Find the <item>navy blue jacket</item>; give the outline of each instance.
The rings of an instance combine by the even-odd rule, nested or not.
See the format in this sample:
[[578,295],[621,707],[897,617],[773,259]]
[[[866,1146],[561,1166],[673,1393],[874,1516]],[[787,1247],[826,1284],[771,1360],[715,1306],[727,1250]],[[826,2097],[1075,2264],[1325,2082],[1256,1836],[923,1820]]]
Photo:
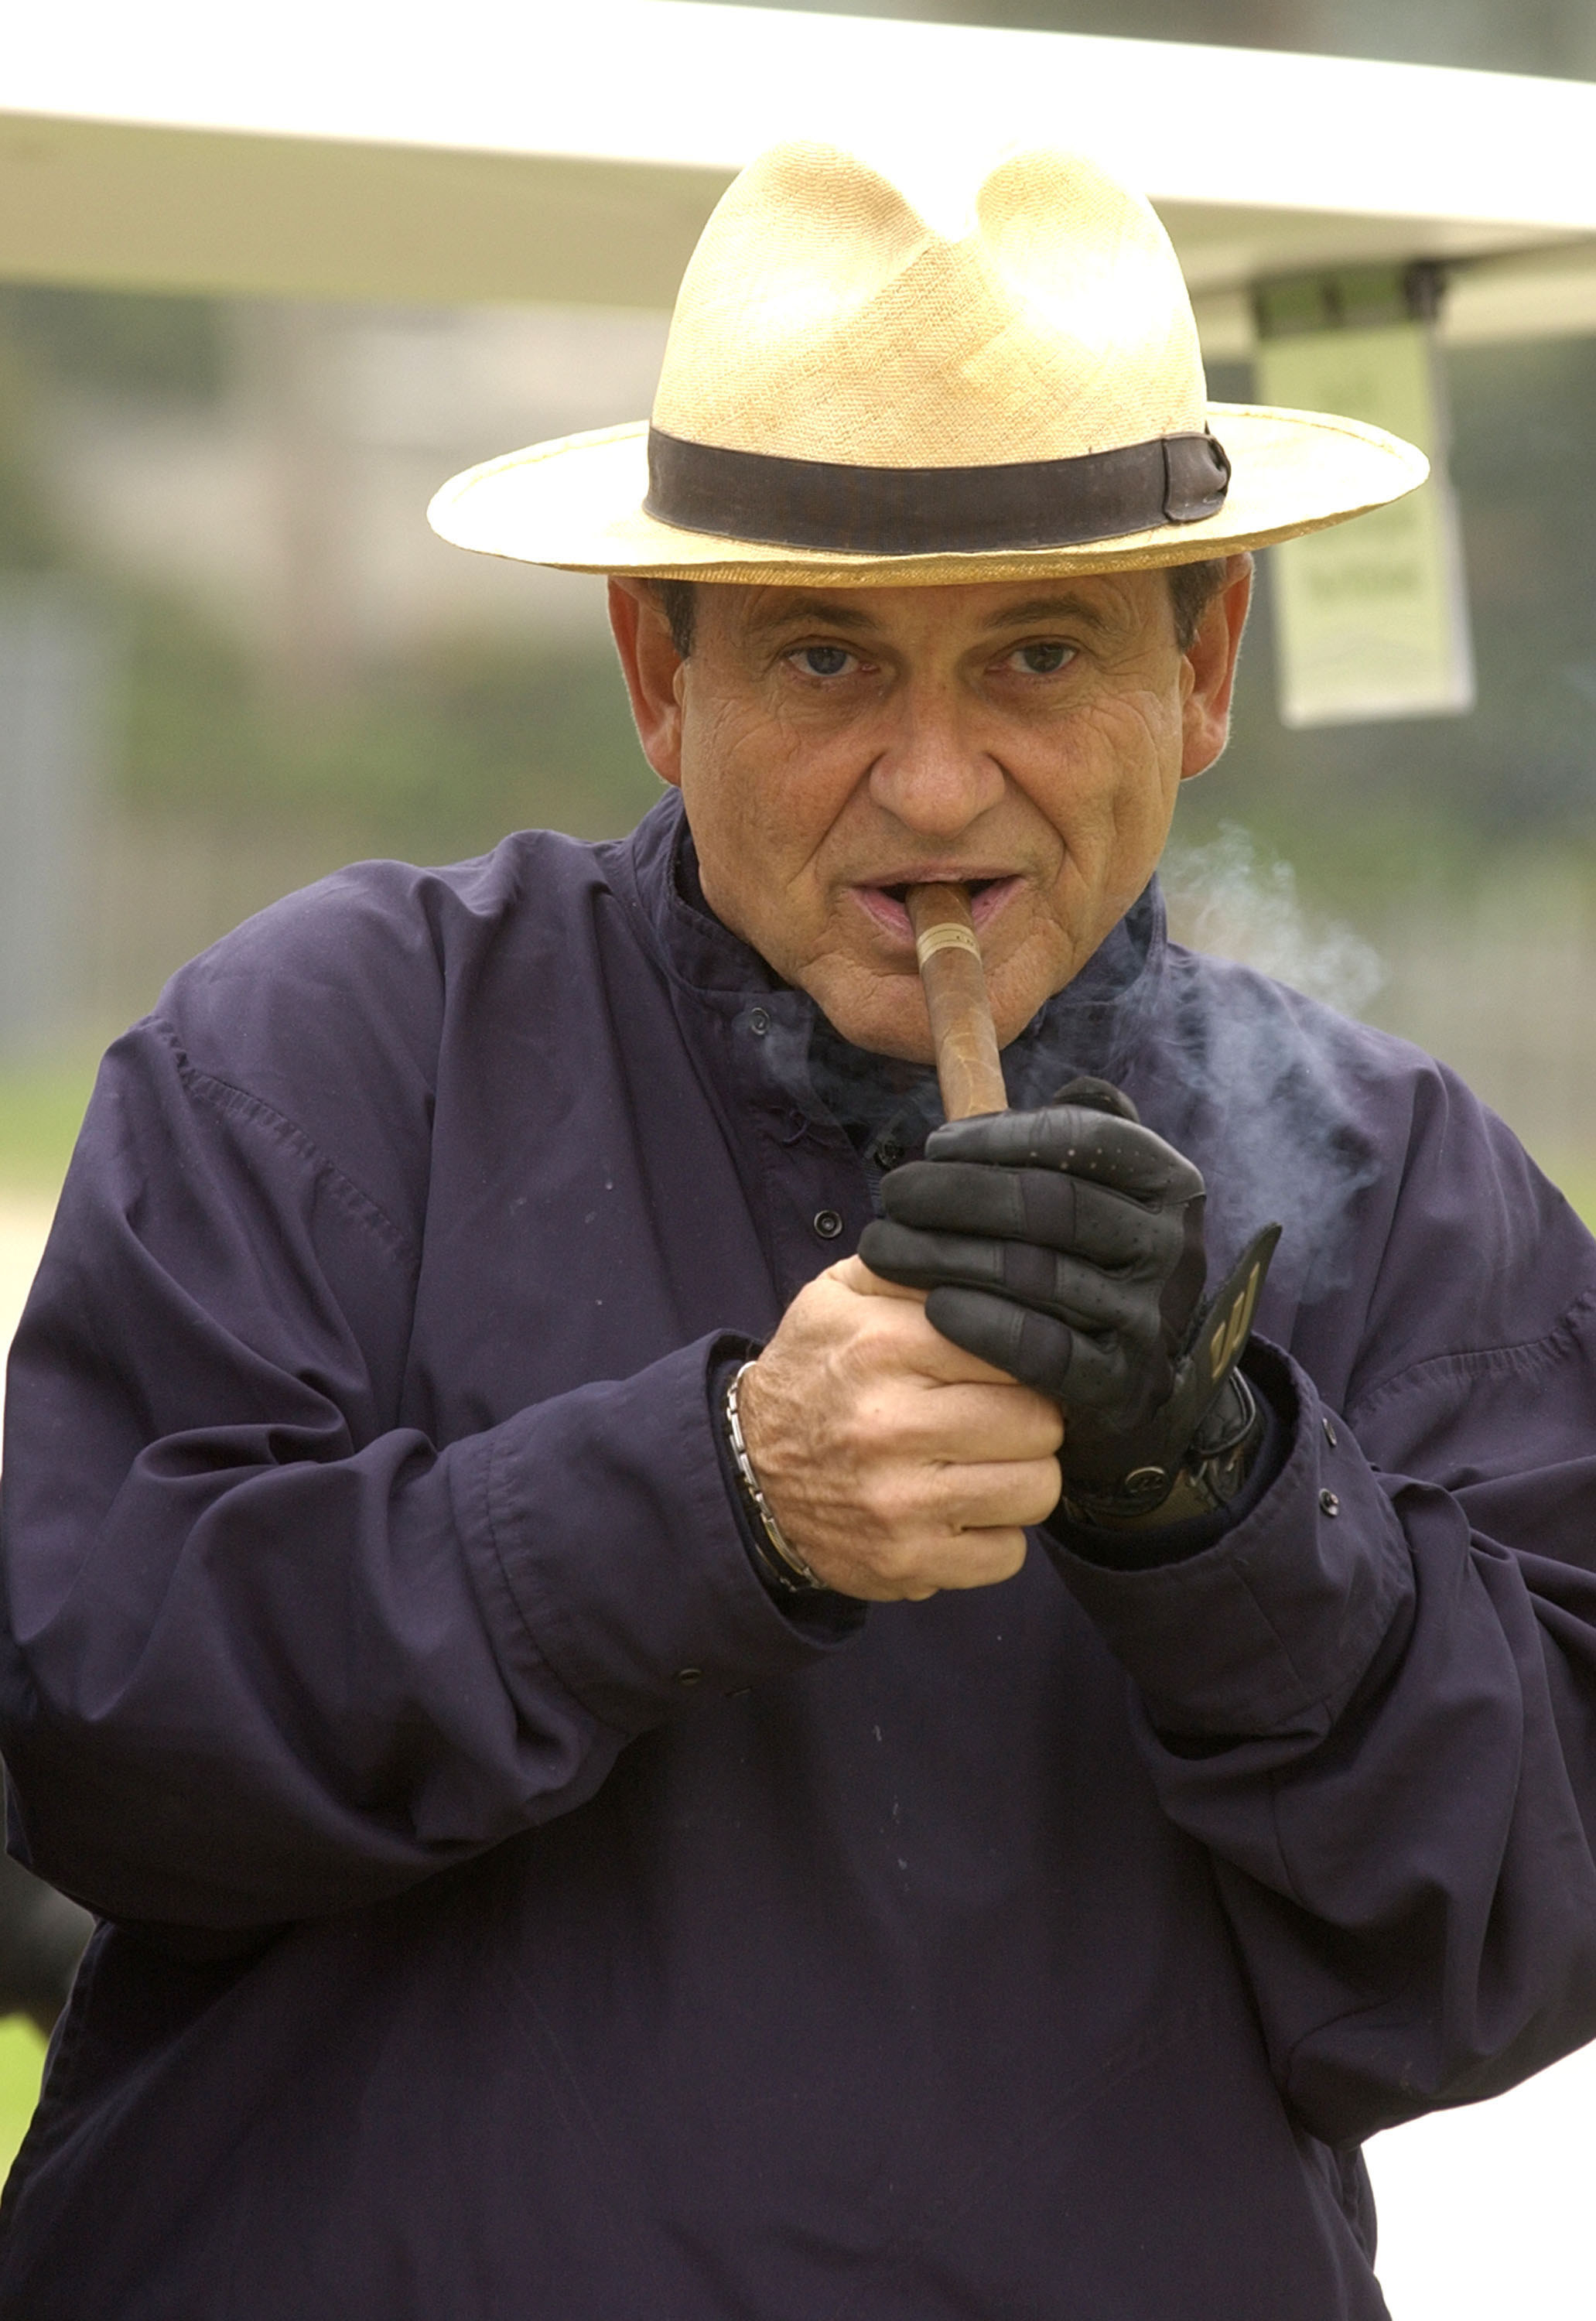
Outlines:
[[4,1515],[10,1633],[0,1679],[21,1851],[102,1917],[4,2207],[4,2321],[1332,2321],[1381,2314],[1360,2139],[1431,2107],[1491,2094],[1596,2033],[1596,1246],[1505,1130],[1445,1069],[1258,977],[1167,946],[1154,891],[1009,1053],[1012,1088],[1057,1053],[1117,1081],[1208,1177],[1214,1273],[1270,1215],[1287,1226],[1251,1361],[1281,1420],[1284,1465],[1254,1509],[1203,1553],[1145,1571],[1108,1570],[1053,1542],[1005,1586],[853,1614],[787,1616],[752,1570],[724,1480],[705,1381],[867,1222],[871,1168],[813,1092],[808,1008],[682,891],[675,799],[616,845],[528,833],[447,872],[365,864],[274,907],[194,963],[107,1058],[10,1371]]

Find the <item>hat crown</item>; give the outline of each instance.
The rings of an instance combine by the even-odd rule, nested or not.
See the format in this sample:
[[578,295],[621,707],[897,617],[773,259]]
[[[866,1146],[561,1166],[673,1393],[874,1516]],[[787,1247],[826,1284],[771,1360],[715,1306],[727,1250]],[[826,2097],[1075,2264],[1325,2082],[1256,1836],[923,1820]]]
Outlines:
[[946,165],[915,194],[861,157],[826,145],[793,141],[763,154],[730,187],[707,225],[681,285],[653,411],[654,426],[685,441],[789,459],[890,468],[971,467],[1070,459],[1204,429],[1207,390],[1190,304],[1171,242],[1151,206],[1083,157],[1046,150],[1013,152],[980,176]]

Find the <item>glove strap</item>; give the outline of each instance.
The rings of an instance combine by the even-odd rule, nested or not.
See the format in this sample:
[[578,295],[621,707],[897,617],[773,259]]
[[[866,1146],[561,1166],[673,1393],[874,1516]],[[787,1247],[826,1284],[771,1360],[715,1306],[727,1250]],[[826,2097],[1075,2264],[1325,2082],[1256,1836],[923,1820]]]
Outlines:
[[1133,1471],[1113,1495],[1064,1494],[1059,1504],[1072,1521],[1087,1525],[1119,1530],[1159,1528],[1217,1513],[1239,1495],[1264,1433],[1264,1416],[1248,1380],[1237,1370],[1231,1371],[1172,1480],[1165,1469],[1156,1466]]
[[1281,1229],[1272,1224],[1252,1241],[1196,1326],[1189,1351],[1181,1361],[1170,1408],[1172,1463],[1146,1463],[1129,1471],[1104,1493],[1068,1488],[1060,1503],[1072,1520],[1114,1530],[1161,1527],[1219,1511],[1239,1493],[1265,1431],[1263,1415],[1238,1366]]

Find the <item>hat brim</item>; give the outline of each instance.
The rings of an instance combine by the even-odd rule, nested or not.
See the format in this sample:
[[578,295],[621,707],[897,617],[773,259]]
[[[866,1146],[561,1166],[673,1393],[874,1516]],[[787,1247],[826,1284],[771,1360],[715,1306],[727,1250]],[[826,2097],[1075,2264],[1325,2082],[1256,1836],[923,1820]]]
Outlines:
[[1161,567],[1256,548],[1354,517],[1400,497],[1426,481],[1429,463],[1417,448],[1375,427],[1338,416],[1254,405],[1214,404],[1209,423],[1232,460],[1232,476],[1225,506],[1215,517],[1072,546],[887,557],[771,545],[670,527],[646,514],[648,423],[638,422],[534,445],[462,472],[442,487],[428,507],[428,522],[442,538],[463,548],[575,571],[771,585],[799,583],[848,587],[954,584]]

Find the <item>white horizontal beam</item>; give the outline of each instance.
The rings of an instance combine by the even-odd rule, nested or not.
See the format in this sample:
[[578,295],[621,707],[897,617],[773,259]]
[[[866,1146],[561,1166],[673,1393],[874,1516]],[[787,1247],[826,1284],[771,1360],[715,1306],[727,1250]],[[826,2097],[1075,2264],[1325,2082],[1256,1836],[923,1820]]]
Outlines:
[[[1199,295],[1236,288],[1259,274],[1370,257],[1507,252],[1596,232],[1596,86],[1418,66],[707,5],[707,0],[276,0],[269,10],[238,0],[57,0],[9,17],[0,81],[0,275],[190,288],[424,302],[543,298],[665,305],[707,211],[736,167],[777,138],[807,133],[871,145],[1040,139],[1087,146],[1159,201]],[[1518,300],[1515,327],[1542,328],[1555,300],[1545,279]]]
[[1035,136],[1088,144],[1156,198],[1596,231],[1596,85],[1339,58],[705,5],[702,0],[458,0],[444,13],[424,0],[281,0],[269,8],[207,0],[60,0],[9,17],[3,99],[7,112],[319,139],[735,169],[763,145],[793,133],[879,139],[884,118],[964,133]]

